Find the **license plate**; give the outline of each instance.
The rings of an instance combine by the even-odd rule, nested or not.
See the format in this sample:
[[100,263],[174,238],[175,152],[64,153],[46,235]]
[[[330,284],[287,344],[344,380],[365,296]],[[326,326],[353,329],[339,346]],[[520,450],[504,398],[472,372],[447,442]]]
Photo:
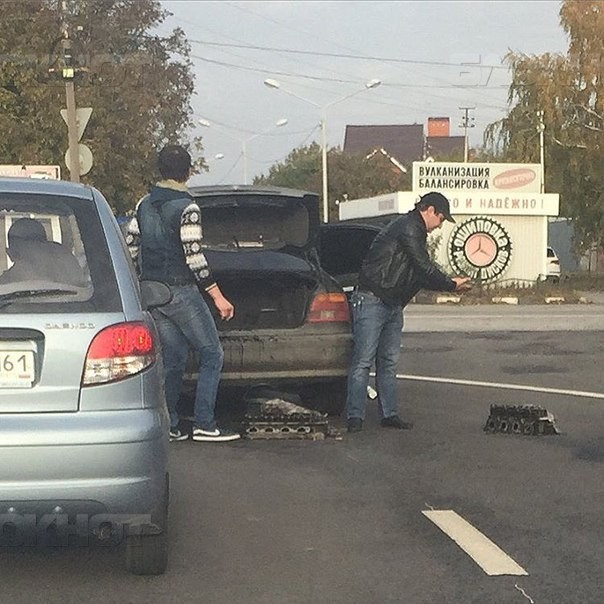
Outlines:
[[0,350],[0,387],[7,388],[24,388],[31,387],[35,376],[35,366],[34,355],[31,350]]

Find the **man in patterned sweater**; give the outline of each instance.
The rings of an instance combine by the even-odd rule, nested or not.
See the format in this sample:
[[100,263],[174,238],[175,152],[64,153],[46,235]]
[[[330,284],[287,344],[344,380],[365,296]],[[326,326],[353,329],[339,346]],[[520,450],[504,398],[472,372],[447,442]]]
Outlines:
[[199,290],[203,288],[211,298],[222,320],[230,320],[234,314],[234,307],[224,296],[214,279],[202,250],[203,234],[200,208],[188,192],[186,183],[190,175],[191,157],[183,147],[170,144],[161,150],[158,157],[158,167],[162,178],[137,205],[136,214],[129,225],[126,239],[131,255],[137,265],[141,279],[160,281],[168,285],[173,293],[171,302],[152,311],[161,341],[164,367],[164,387],[171,422],[170,440],[186,440],[190,435],[181,429],[177,406],[182,386],[182,380],[190,347],[198,354],[200,361],[194,409],[193,441],[222,442],[239,439],[240,435],[217,426],[215,418],[215,404],[224,355],[212,314]]

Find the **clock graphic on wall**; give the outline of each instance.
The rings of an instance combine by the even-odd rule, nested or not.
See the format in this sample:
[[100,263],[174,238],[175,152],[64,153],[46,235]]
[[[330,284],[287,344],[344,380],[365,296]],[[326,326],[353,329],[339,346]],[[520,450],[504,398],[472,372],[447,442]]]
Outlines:
[[512,247],[510,237],[502,225],[489,217],[475,216],[458,225],[450,236],[448,248],[449,260],[456,273],[466,275],[479,282],[490,283],[499,279],[508,267],[511,257]]

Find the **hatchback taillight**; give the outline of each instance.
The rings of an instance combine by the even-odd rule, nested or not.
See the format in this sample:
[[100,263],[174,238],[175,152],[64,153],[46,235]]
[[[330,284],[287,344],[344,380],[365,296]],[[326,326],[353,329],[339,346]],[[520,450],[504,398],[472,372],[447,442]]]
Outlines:
[[152,330],[143,322],[126,322],[110,326],[98,333],[93,340],[87,353],[82,381],[83,386],[100,384],[119,380],[139,373],[155,362],[156,358],[156,346]]
[[350,322],[350,317],[348,301],[344,293],[320,293],[315,296],[310,309],[308,320],[309,323],[334,322]]

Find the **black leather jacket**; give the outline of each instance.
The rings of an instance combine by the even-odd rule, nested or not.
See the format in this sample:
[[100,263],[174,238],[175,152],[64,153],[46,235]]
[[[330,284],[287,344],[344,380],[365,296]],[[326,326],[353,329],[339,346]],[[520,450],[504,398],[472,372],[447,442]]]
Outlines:
[[455,282],[441,271],[430,258],[426,246],[427,232],[424,220],[418,210],[415,209],[394,220],[381,230],[375,238],[363,262],[359,276],[359,289],[372,292],[387,304],[406,306],[421,288],[440,291],[453,291],[456,287]]

